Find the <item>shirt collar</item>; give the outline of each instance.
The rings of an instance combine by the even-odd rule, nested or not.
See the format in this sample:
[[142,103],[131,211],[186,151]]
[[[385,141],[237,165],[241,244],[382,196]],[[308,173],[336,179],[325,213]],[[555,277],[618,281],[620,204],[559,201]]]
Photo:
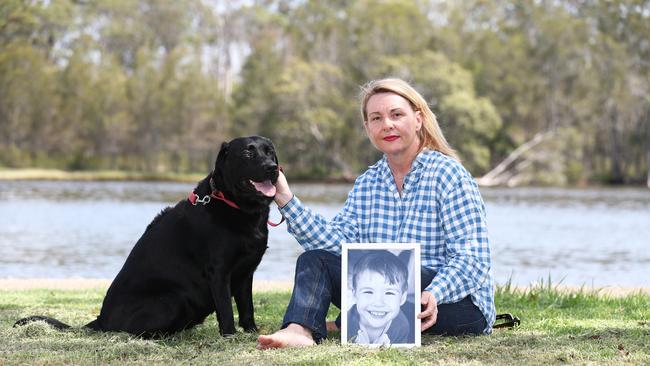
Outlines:
[[[413,161],[411,169],[409,173],[412,172],[417,171],[424,166],[428,156],[436,152],[431,150],[425,148],[425,149],[420,152]],[[385,153],[382,158],[373,165],[368,167],[371,169],[377,169],[385,174],[390,174],[390,170],[387,159]]]
[[[409,182],[410,185],[419,181],[422,170],[430,156],[434,151],[427,149],[423,149],[416,157],[413,162],[410,170],[407,176],[405,183]],[[382,158],[375,164],[369,167],[369,169],[376,169],[378,175],[388,186],[391,191],[396,191],[391,171],[385,153]]]

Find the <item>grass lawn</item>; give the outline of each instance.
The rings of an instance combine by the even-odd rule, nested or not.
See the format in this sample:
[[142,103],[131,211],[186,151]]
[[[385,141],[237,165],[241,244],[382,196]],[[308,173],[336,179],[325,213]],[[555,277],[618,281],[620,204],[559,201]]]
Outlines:
[[[510,312],[522,318],[522,326],[513,330],[496,330],[491,336],[471,337],[422,337],[422,347],[415,349],[367,349],[356,346],[341,346],[336,334],[319,346],[301,349],[259,351],[255,349],[257,335],[240,333],[233,337],[223,338],[219,336],[214,316],[209,317],[203,325],[162,340],[143,340],[119,333],[93,333],[79,329],[59,332],[40,322],[12,329],[13,322],[21,317],[35,314],[52,316],[72,325],[82,325],[93,319],[98,314],[105,290],[0,290],[0,365],[29,364],[161,364],[258,365],[281,364],[365,365],[388,364],[472,364],[520,365],[573,364],[650,364],[650,295],[640,293],[617,297],[607,296],[591,290],[561,291],[552,286],[538,285],[523,291],[516,291],[508,286],[499,288],[496,295],[497,312]],[[289,298],[289,292],[255,292],[256,319],[262,333],[274,332],[279,325]]]

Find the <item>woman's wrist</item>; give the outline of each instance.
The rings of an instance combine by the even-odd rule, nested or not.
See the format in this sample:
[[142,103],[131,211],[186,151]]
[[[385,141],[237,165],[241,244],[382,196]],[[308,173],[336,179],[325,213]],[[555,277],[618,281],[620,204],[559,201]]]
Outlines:
[[290,202],[293,197],[293,194],[290,190],[289,192],[285,192],[281,193],[279,192],[275,195],[274,200],[278,207],[281,208],[285,206]]
[[289,187],[288,183],[284,174],[282,171],[280,171],[275,185],[277,189],[274,198],[275,203],[281,208],[285,206],[293,197],[293,193]]

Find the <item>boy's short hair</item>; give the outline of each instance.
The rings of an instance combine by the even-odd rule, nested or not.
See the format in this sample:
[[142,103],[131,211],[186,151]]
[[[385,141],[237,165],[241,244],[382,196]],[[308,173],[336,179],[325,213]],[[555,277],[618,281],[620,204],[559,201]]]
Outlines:
[[365,270],[377,272],[387,279],[390,284],[401,284],[402,292],[406,292],[408,288],[408,270],[406,265],[396,256],[385,250],[378,250],[362,257],[354,264],[352,281],[353,289],[356,289],[357,276]]

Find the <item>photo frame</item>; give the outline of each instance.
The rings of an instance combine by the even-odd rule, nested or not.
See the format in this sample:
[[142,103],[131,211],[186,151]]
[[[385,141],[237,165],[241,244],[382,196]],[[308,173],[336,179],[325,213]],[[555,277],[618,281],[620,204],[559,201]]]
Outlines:
[[341,344],[351,343],[372,347],[388,346],[393,347],[413,347],[421,345],[420,319],[416,318],[421,309],[420,247],[418,243],[344,243],[342,247],[341,300]]

